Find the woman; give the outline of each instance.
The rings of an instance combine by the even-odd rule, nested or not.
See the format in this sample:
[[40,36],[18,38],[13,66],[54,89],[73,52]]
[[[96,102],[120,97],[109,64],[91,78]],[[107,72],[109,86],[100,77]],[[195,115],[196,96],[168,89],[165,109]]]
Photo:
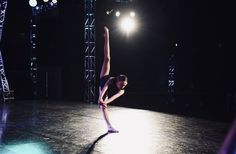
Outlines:
[[105,31],[104,36],[105,41],[104,44],[104,58],[102,68],[100,73],[99,90],[99,101],[98,99],[99,106],[101,109],[105,120],[107,125],[108,131],[110,133],[118,133],[118,129],[117,131],[111,124],[108,114],[107,105],[119,97],[124,94],[125,90],[124,89],[128,83],[127,78],[125,75],[120,75],[116,77],[112,77],[109,75],[110,71],[110,53],[109,34],[109,30],[105,25],[104,30]]

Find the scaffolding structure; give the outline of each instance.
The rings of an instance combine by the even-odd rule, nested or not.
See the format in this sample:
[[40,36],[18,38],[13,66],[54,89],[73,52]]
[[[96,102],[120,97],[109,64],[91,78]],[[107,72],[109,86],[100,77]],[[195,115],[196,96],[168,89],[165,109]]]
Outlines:
[[96,75],[95,77],[96,69],[96,33],[95,20],[96,0],[85,0],[85,32],[84,36],[85,46],[85,58],[84,63],[85,69],[84,76],[85,86],[84,101],[88,103],[95,103],[96,99],[96,90],[95,86],[96,82]]
[[173,103],[175,100],[174,96],[175,90],[175,55],[176,54],[172,53],[169,58],[168,73],[168,89],[169,99],[168,103],[169,102]]
[[[0,99],[4,101],[4,102],[8,100],[14,99],[13,95],[13,91],[10,90],[7,78],[6,77],[4,67],[2,55],[1,50],[1,45],[0,47],[0,78],[1,82],[0,87],[0,93],[1,97]],[[4,25],[5,18],[7,6],[7,0],[0,0],[0,44],[2,40],[2,37]]]
[[38,90],[38,71],[37,48],[37,17],[33,12],[33,14],[30,21],[30,53],[30,75],[32,82],[32,90],[34,98],[37,98],[38,96],[39,91]]

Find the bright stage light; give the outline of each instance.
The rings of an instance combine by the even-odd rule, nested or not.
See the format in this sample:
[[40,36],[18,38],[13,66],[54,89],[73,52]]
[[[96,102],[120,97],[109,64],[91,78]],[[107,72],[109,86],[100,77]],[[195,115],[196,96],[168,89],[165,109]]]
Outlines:
[[108,10],[107,9],[106,14],[109,15],[113,12],[113,8],[112,10]]
[[32,8],[33,7],[37,6],[37,0],[29,0],[29,4]]
[[133,17],[135,17],[135,12],[131,11],[133,12],[130,12],[130,16]]
[[53,4],[57,3],[57,0],[52,0],[52,3],[55,3]]
[[121,19],[120,26],[122,31],[123,31],[127,34],[128,34],[134,31],[136,27],[136,24],[134,19],[129,17],[124,17],[126,18]]
[[116,17],[119,17],[120,16],[120,12],[118,11],[115,13]]
[[43,0],[44,2],[48,2],[50,0]]

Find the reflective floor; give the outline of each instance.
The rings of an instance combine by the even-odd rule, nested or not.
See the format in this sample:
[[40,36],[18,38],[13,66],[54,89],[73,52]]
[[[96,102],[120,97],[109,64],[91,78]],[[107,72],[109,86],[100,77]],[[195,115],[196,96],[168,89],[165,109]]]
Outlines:
[[121,133],[106,134],[106,126],[99,109],[97,105],[91,105],[79,103],[65,102],[28,101],[17,101],[0,106],[0,154],[90,154],[178,154],[190,154],[217,153],[229,128],[229,124],[225,123],[185,117],[144,110],[118,107],[112,106],[109,108],[110,112],[110,117],[113,124]]

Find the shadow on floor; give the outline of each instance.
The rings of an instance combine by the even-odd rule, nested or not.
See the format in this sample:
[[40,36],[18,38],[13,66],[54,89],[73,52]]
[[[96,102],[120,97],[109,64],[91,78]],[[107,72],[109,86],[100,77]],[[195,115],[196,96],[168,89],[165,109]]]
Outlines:
[[106,133],[100,136],[91,144],[86,153],[87,154],[91,154],[91,153],[93,150],[97,142],[103,138],[110,133]]

